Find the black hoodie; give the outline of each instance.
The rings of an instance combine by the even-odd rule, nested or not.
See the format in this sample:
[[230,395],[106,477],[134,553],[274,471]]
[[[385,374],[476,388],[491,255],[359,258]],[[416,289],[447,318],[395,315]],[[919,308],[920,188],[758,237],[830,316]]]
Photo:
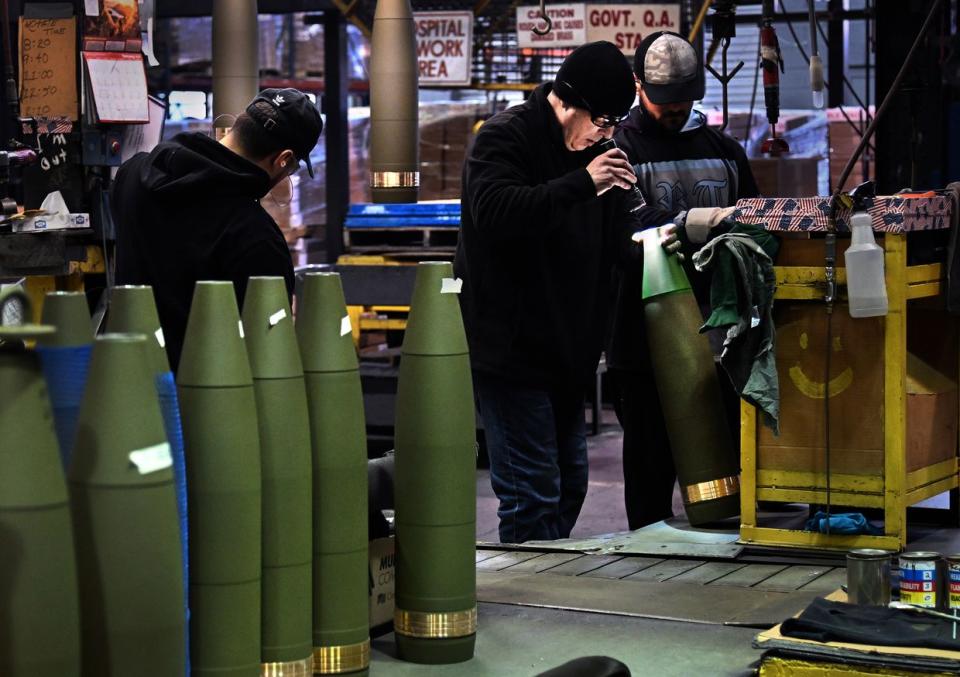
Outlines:
[[257,275],[284,276],[290,294],[293,289],[293,269],[289,250],[280,229],[258,202],[270,189],[270,179],[266,171],[201,133],[185,133],[157,146],[152,152],[136,154],[119,169],[112,191],[112,210],[117,229],[117,284],[144,284],[153,286],[159,315],[172,368],[177,370],[194,286],[198,280],[226,280],[234,283],[238,304],[241,308],[248,278]]
[[530,387],[572,387],[587,383],[594,374],[602,346],[607,307],[607,287],[612,263],[631,249],[629,237],[634,231],[671,221],[672,213],[646,208],[632,215],[624,211],[623,191],[614,188],[597,198],[594,183],[585,167],[599,152],[593,149],[574,153],[566,149],[560,125],[547,98],[551,84],[540,86],[526,102],[494,116],[482,126],[463,167],[462,224],[454,266],[456,274],[463,279],[461,302],[473,368]]
[[[627,155],[638,177],[638,185],[647,203],[658,208],[675,211],[701,207],[724,207],[734,205],[738,199],[757,197],[758,190],[745,152],[736,140],[707,126],[705,116],[697,110],[692,111],[685,126],[678,132],[666,131],[640,106],[636,106],[614,136],[618,145]],[[613,278],[614,308],[610,339],[607,346],[607,364],[612,368],[645,371],[650,370],[641,292],[642,273],[636,266],[617,266]],[[685,268],[700,305],[709,304],[709,277],[694,270],[691,261],[692,250],[688,250]]]

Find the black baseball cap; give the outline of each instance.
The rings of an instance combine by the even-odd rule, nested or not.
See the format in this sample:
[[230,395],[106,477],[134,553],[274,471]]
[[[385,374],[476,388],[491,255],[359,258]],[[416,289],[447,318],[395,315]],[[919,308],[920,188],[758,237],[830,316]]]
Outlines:
[[705,93],[705,80],[704,69],[699,53],[682,35],[668,31],[657,31],[645,37],[636,50],[633,69],[636,76],[643,86],[643,90],[650,101],[655,104],[667,104],[701,100]]
[[[323,127],[322,119],[318,109],[304,93],[296,89],[290,88],[279,89],[271,88],[261,91],[247,107],[246,114],[293,151],[297,159],[304,162],[312,179],[314,174],[309,155],[317,143]],[[256,104],[263,101],[271,106],[272,112],[268,114]]]

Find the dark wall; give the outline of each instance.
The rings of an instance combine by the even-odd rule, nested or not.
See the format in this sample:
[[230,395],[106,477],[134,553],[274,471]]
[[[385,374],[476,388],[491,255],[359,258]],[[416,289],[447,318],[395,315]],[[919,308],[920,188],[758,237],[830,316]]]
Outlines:
[[[946,55],[951,33],[950,10],[953,0],[941,2],[941,11],[922,43],[900,90],[896,93],[877,130],[877,171],[878,193],[887,194],[906,188],[925,189],[942,187],[946,181],[949,147],[946,136],[946,113],[952,93],[944,88],[942,81],[942,62]],[[877,71],[876,76],[878,103],[887,94],[912,45],[932,5],[931,0],[909,2],[876,2]]]

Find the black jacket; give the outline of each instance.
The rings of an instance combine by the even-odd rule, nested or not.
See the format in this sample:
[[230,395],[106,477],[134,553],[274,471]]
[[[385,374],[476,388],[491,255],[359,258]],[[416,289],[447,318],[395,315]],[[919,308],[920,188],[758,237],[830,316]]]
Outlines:
[[117,284],[152,284],[172,368],[177,370],[195,282],[199,280],[226,280],[234,282],[238,304],[241,308],[248,278],[255,275],[284,276],[289,293],[293,291],[293,269],[288,247],[277,225],[257,201],[269,191],[269,176],[265,171],[202,133],[185,133],[157,146],[152,152],[136,154],[119,169],[112,191],[112,210],[117,228]]
[[463,168],[462,228],[454,265],[457,276],[464,280],[461,301],[473,368],[531,387],[578,386],[592,378],[602,346],[608,300],[607,287],[612,263],[621,251],[628,251],[629,237],[634,231],[669,221],[671,214],[647,208],[632,216],[623,211],[623,192],[614,188],[598,198],[591,177],[585,168],[598,151],[569,152],[565,147],[560,126],[547,98],[551,84],[540,86],[526,102],[494,116],[482,126]]
[[[638,177],[638,184],[647,204],[666,210],[677,211],[698,207],[733,206],[738,199],[757,197],[758,190],[743,148],[732,138],[707,126],[705,116],[698,111],[692,111],[687,123],[680,132],[668,132],[661,127],[639,106],[634,108],[615,136],[618,146],[626,152]],[[614,368],[649,371],[641,291],[642,274],[637,266],[617,266],[612,279],[614,309],[607,351],[607,363]],[[703,304],[709,304],[709,277],[692,269],[690,251],[686,251],[688,259],[684,265],[698,300]]]

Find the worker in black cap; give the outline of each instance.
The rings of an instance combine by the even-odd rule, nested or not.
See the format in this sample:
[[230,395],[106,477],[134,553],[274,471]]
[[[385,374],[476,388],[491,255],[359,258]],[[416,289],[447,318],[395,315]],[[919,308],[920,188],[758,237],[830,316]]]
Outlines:
[[669,222],[673,213],[645,207],[632,213],[625,207],[626,190],[637,180],[624,154],[617,149],[601,152],[595,144],[612,136],[616,124],[627,114],[635,96],[631,68],[622,53],[608,41],[583,45],[566,57],[553,82],[539,86],[527,101],[494,116],[481,127],[463,169],[462,226],[454,266],[463,283],[461,301],[470,350],[476,396],[491,464],[491,483],[499,499],[500,539],[503,543],[568,537],[578,517],[588,486],[583,393],[595,375],[606,322],[607,287],[613,259],[627,249],[634,231]]
[[[705,91],[704,67],[697,51],[686,39],[676,33],[661,31],[649,34],[636,49],[633,68],[640,103],[617,129],[616,142],[626,153],[638,178],[637,185],[648,205],[679,213],[677,220],[680,242],[687,253],[685,267],[700,305],[709,308],[709,278],[693,269],[689,256],[730,213],[737,200],[758,196],[757,187],[743,148],[734,139],[707,126],[704,114],[693,109],[694,102],[703,98]],[[623,459],[626,510],[631,530],[672,516],[672,496],[676,475],[646,343],[641,290],[642,272],[635,266],[616,266],[614,273],[615,307],[610,341],[607,347],[608,380],[623,431]],[[736,410],[736,397],[725,375],[721,377],[725,398],[733,401],[732,409]]]
[[294,281],[291,255],[280,229],[258,202],[277,184],[297,171],[302,163],[313,178],[310,156],[323,128],[320,113],[307,96],[296,89],[267,89],[260,93],[237,118],[231,130],[218,142],[201,133],[181,133],[147,153],[139,153],[120,167],[112,191],[112,211],[117,230],[117,283],[152,285],[171,366],[177,368],[195,283],[199,280],[232,280],[241,308],[248,278],[260,275],[283,276],[292,295]]

